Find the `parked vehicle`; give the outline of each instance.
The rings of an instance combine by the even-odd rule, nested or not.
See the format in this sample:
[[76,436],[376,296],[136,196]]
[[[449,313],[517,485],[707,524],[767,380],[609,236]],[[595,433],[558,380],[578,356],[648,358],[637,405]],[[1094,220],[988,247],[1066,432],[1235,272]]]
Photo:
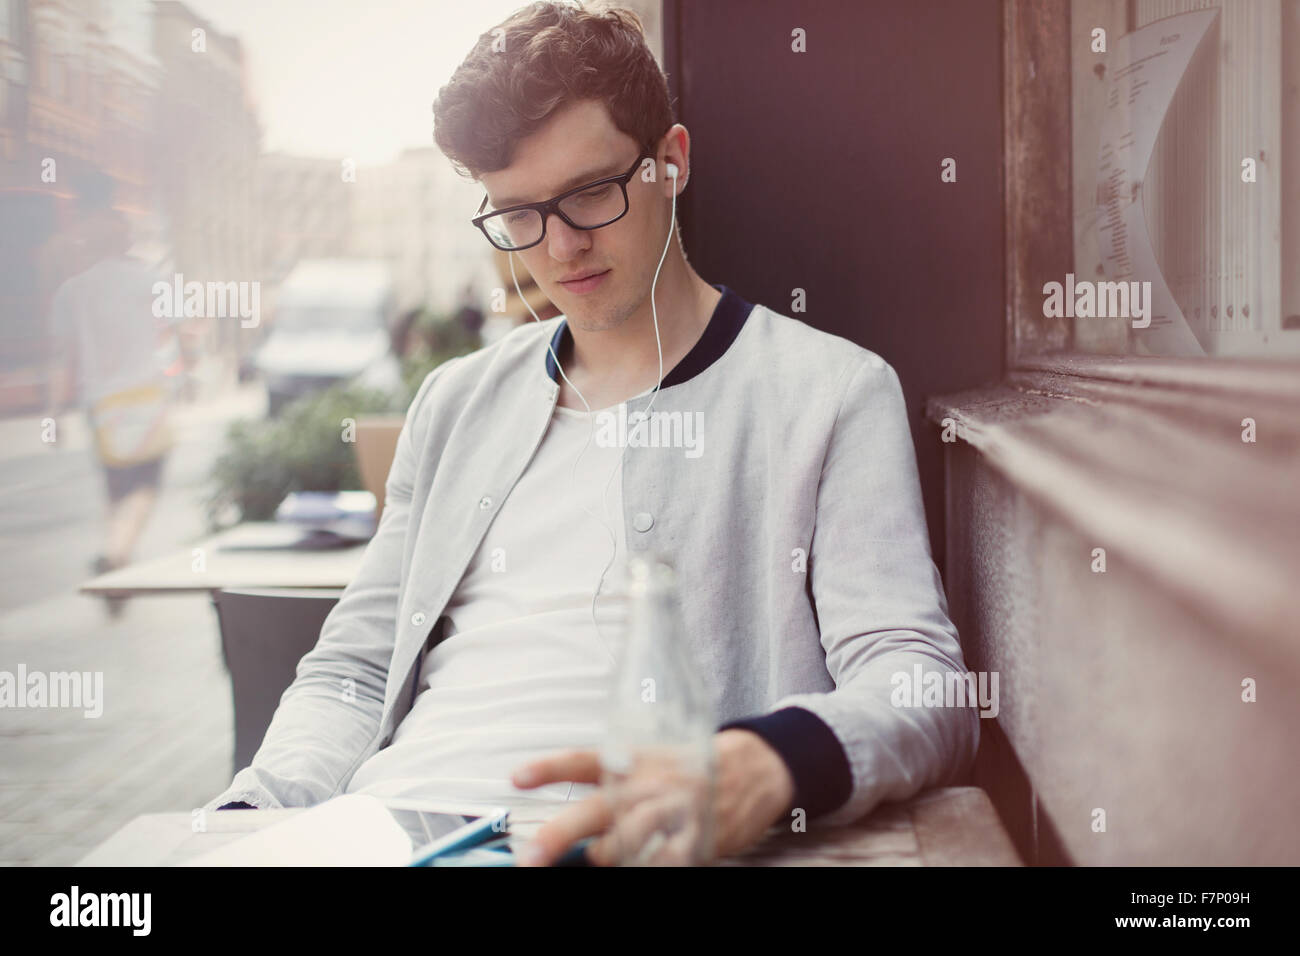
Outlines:
[[350,382],[389,390],[401,387],[400,362],[391,350],[391,329],[395,318],[396,300],[392,275],[387,265],[381,261],[336,259],[332,260],[306,260],[296,265],[278,289],[270,329],[253,362],[267,389],[269,413],[275,415],[288,401],[342,382]]

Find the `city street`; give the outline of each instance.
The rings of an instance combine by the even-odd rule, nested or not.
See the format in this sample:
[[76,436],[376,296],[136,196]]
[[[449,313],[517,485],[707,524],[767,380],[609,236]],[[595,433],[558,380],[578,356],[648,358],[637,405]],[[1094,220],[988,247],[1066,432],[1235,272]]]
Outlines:
[[[73,413],[59,420],[58,448],[42,443],[38,417],[0,420],[0,547],[6,571],[0,578],[0,670],[103,672],[103,714],[88,719],[81,708],[0,708],[0,864],[71,864],[136,814],[196,808],[227,785],[231,772],[232,708],[215,613],[206,595],[135,598],[117,618],[110,617],[102,600],[79,595],[75,589],[91,576],[90,563],[100,548],[104,510],[102,479],[90,449],[84,420]],[[222,390],[176,410],[176,444],[166,465],[160,499],[136,553],[136,560],[164,555],[205,535],[202,504],[207,472],[229,419],[260,414],[265,400],[260,385]]]

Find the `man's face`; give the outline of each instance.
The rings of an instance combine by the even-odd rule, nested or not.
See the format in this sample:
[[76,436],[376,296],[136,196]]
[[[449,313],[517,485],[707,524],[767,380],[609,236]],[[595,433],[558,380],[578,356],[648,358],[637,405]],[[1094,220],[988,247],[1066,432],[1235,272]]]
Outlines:
[[[645,301],[667,237],[669,221],[668,195],[662,182],[645,182],[641,166],[627,184],[628,211],[619,221],[594,230],[577,230],[552,213],[547,219],[545,236],[539,244],[512,254],[523,262],[543,292],[565,314],[569,322],[586,331],[601,331],[622,325]],[[520,203],[547,200],[571,188],[605,177],[624,174],[637,158],[637,142],[614,125],[603,103],[592,100],[575,103],[553,115],[546,126],[517,145],[513,161],[506,169],[480,175],[493,210]],[[563,281],[593,273],[605,274],[589,288]]]

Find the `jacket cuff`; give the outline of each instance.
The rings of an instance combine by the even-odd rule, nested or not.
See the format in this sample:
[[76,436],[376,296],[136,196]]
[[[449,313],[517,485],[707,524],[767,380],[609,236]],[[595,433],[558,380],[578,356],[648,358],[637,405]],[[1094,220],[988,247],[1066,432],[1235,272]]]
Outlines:
[[809,819],[832,812],[847,802],[852,792],[852,770],[843,747],[829,726],[811,711],[798,707],[786,707],[769,714],[728,722],[718,729],[747,729],[757,734],[782,757],[794,781],[795,797],[790,809],[802,808]]

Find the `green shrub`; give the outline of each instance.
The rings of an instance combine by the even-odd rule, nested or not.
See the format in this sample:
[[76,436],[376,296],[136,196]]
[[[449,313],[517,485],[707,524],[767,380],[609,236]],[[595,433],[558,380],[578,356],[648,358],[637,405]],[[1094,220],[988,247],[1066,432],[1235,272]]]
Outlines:
[[404,413],[427,374],[444,361],[478,348],[478,337],[450,320],[423,316],[418,348],[402,360],[403,389],[395,395],[345,384],[304,396],[284,407],[276,419],[234,421],[227,431],[225,448],[212,467],[210,478],[213,489],[205,504],[208,521],[214,528],[240,521],[272,520],[279,504],[291,491],[335,491],[361,488],[354,443],[343,440],[345,420],[372,414]]
[[271,520],[283,497],[294,491],[338,491],[361,487],[353,442],[344,440],[345,421],[365,415],[403,411],[406,396],[394,397],[384,392],[340,385],[303,397],[286,406],[276,419],[233,422],[227,433],[225,449],[213,465],[211,474],[214,490],[207,502],[208,519],[215,527],[231,511],[239,521]]

